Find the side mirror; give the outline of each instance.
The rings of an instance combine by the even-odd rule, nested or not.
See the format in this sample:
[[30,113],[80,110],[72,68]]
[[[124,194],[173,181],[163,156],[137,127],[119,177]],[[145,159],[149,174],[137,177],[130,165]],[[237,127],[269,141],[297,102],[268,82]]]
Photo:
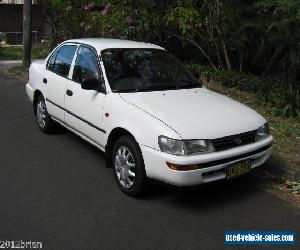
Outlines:
[[102,92],[103,92],[104,88],[104,83],[101,79],[94,77],[87,77],[89,78],[85,78],[81,84],[81,88],[87,90],[96,90]]

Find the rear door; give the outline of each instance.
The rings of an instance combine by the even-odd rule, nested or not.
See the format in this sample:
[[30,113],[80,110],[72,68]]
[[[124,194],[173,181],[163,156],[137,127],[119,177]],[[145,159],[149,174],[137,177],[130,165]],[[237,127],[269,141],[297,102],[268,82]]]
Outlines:
[[55,51],[53,53],[48,61],[43,81],[45,85],[46,91],[46,100],[47,110],[51,116],[52,116],[64,123],[65,107],[65,102],[66,82],[70,81],[69,76],[71,65],[76,51],[78,46],[74,44],[65,44],[60,47]]
[[96,143],[101,146],[103,146],[103,140],[105,132],[102,128],[103,111],[105,99],[105,91],[101,92],[96,90],[85,90],[81,88],[81,84],[85,78],[102,78],[102,74],[97,53],[92,47],[84,45],[80,45],[75,57],[73,72],[71,72],[73,81],[68,81],[66,85],[65,108],[66,106],[65,120],[66,124],[76,130],[83,134]]

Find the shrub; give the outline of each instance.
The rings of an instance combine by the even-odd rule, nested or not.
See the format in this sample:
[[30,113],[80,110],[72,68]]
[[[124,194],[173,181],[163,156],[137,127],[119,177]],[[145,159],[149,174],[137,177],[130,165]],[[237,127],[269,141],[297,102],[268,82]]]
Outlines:
[[221,84],[227,87],[233,88],[233,87],[243,91],[248,91],[256,94],[263,102],[271,104],[274,108],[276,114],[285,116],[290,117],[300,117],[300,83],[293,80],[283,79],[277,77],[265,76],[267,77],[260,76],[256,76],[252,74],[241,72],[243,73],[239,73],[234,71],[216,71],[211,67],[206,65],[194,64],[187,64],[188,68],[193,72],[200,74],[200,76],[208,81],[213,80],[221,82]]

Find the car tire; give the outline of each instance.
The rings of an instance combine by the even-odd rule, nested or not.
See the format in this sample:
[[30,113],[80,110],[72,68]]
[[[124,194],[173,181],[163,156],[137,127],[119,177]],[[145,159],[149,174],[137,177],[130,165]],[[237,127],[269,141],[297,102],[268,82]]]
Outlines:
[[112,167],[114,174],[114,176],[121,190],[125,193],[130,196],[136,197],[140,196],[144,192],[147,182],[143,157],[139,146],[135,139],[132,136],[126,135],[119,138],[115,144],[113,148],[112,155]]
[[47,134],[53,132],[55,125],[54,121],[52,120],[50,115],[48,114],[44,97],[41,95],[39,95],[37,99],[36,106],[36,110],[37,124],[39,128],[42,132]]

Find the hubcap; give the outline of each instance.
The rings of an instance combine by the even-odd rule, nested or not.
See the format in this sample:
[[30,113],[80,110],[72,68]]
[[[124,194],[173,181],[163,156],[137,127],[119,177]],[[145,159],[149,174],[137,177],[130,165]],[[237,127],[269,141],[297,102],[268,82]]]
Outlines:
[[40,101],[37,106],[37,120],[40,127],[44,128],[46,123],[46,107],[44,101]]
[[126,188],[131,188],[134,183],[135,179],[135,164],[134,159],[132,154],[128,148],[124,146],[120,146],[117,151],[115,157],[115,169],[118,180],[121,185]]

